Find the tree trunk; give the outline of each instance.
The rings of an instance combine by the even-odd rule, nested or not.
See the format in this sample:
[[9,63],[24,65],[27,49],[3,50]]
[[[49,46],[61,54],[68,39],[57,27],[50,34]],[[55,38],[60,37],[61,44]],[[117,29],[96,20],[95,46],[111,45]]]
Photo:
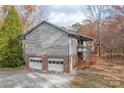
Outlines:
[[100,21],[98,25],[98,29],[99,41],[98,39],[99,43],[99,56],[101,56],[101,22]]
[[111,47],[111,58],[113,58],[113,49]]

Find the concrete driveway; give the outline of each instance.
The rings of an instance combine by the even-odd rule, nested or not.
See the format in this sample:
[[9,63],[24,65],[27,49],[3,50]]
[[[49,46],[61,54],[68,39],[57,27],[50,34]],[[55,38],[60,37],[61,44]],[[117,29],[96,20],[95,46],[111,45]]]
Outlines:
[[43,73],[39,71],[33,70],[23,70],[19,71],[9,71],[7,72],[3,71],[5,72],[0,71],[0,87],[3,88],[64,88],[69,87],[69,85],[70,81],[74,78],[74,74],[69,74],[65,73],[67,74],[59,73],[52,73],[54,72],[50,73],[51,72],[47,73]]

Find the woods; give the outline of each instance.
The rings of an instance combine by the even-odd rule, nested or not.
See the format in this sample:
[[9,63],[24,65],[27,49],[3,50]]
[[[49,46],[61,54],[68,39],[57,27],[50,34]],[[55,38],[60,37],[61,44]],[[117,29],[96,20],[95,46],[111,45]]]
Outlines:
[[123,47],[124,43],[123,41],[124,37],[124,33],[123,29],[124,21],[123,17],[124,19],[123,8],[122,10],[121,6],[87,6],[86,10],[87,16],[86,14],[87,19],[83,21],[83,25],[82,23],[80,30],[80,33],[94,37],[97,41],[97,42],[99,49],[99,55],[102,56],[107,56],[107,55],[111,57],[114,57],[114,55],[119,56],[123,55],[124,51],[123,53],[124,45]]

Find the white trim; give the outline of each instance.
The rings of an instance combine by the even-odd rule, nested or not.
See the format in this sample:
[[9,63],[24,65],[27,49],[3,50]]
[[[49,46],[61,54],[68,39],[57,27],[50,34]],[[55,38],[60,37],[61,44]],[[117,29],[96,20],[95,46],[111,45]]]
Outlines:
[[63,58],[48,58],[48,61],[64,61]]
[[73,57],[72,45],[72,38],[73,37],[69,36],[69,64],[70,72],[73,68],[73,60],[72,55]]
[[36,57],[29,57],[29,67],[35,69],[42,70],[42,62],[32,62],[31,60],[37,60],[35,61],[39,60],[40,61],[41,60],[42,61],[42,58]]

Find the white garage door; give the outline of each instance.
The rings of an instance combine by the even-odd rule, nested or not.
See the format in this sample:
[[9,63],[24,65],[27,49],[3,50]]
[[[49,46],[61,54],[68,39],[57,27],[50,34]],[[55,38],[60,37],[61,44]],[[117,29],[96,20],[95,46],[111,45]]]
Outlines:
[[29,60],[29,64],[30,68],[42,70],[42,59],[37,57],[30,57]]
[[61,58],[48,58],[48,70],[50,71],[63,72],[64,70],[64,60]]

